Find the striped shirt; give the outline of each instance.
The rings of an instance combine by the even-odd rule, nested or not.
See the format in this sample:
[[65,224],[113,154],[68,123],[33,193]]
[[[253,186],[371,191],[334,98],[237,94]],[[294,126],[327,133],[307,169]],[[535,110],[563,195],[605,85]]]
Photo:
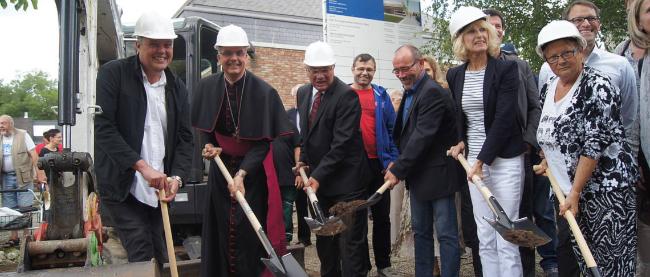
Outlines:
[[466,136],[468,145],[468,157],[472,157],[469,159],[475,159],[478,155],[486,138],[484,119],[483,92],[483,84],[485,72],[485,68],[479,71],[466,71],[462,97],[462,109],[465,115],[467,122],[467,132]]

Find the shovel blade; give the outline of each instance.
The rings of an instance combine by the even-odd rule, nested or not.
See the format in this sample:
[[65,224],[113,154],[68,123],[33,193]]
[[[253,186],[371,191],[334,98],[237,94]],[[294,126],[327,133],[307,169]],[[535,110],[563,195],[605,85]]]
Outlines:
[[492,219],[485,217],[484,218],[505,240],[516,245],[524,247],[534,247],[546,244],[550,241],[550,238],[529,220],[526,218],[519,219],[506,225],[503,221],[504,220]]
[[338,234],[346,230],[348,228],[347,227],[343,221],[339,218],[330,216],[322,226],[317,230],[313,230],[313,231],[316,235],[323,236],[333,236]]
[[305,220],[311,230],[314,231],[319,229],[325,224],[323,223],[310,217],[304,217]]
[[284,266],[285,271],[286,269],[286,276],[291,277],[308,277],[307,273],[305,271],[300,265],[297,261],[292,255],[293,254],[289,253],[281,257],[282,263]]
[[285,270],[282,264],[278,258],[277,256],[271,256],[272,257],[268,259],[264,258],[261,258],[261,260],[269,270],[275,277],[286,277],[287,275]]
[[521,233],[526,236],[528,241],[530,241],[530,247],[535,247],[539,246],[544,245],[551,241],[551,238],[530,220],[525,217],[520,219],[513,221],[514,228],[517,230],[524,230],[526,234]]

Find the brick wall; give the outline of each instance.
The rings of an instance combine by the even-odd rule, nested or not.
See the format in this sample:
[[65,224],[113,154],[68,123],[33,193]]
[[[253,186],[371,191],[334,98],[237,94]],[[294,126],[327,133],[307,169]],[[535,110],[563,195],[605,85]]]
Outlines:
[[303,84],[308,82],[303,62],[304,55],[304,51],[298,50],[263,47],[255,46],[255,59],[250,59],[249,70],[267,82],[277,90],[286,109],[292,108],[295,104],[295,99],[290,94],[291,88],[297,84]]

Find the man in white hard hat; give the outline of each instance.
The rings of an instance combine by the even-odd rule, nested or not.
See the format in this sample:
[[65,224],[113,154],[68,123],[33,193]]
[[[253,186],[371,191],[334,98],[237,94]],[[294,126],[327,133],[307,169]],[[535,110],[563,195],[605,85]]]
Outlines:
[[[301,155],[297,167],[305,165],[310,167],[311,175],[304,187],[311,187],[316,193],[323,211],[327,214],[332,206],[340,202],[362,199],[366,197],[368,167],[362,139],[359,129],[361,112],[359,98],[352,88],[334,76],[335,57],[332,48],[326,43],[319,41],[311,44],[306,48],[304,62],[310,83],[301,87],[298,91],[298,108],[300,119],[302,142]],[[320,270],[321,276],[367,276],[367,250],[363,245],[367,227],[367,213],[365,209],[354,213],[352,222],[342,234],[331,236],[317,236],[316,245],[321,265]]]
[[[263,227],[276,252],[280,256],[286,253],[286,244],[281,201],[277,178],[267,178],[267,174],[275,171],[269,151],[271,141],[280,136],[290,135],[294,132],[277,91],[261,79],[245,69],[248,62],[247,52],[249,43],[246,33],[241,27],[230,25],[220,29],[214,48],[218,51],[217,59],[222,68],[221,72],[202,79],[192,100],[191,124],[199,130],[204,145],[203,156],[211,162],[208,181],[208,199],[204,213],[202,236],[201,276],[260,276],[265,268],[260,258],[267,258],[266,253],[244,213],[234,197],[237,190],[243,194]],[[235,184],[229,185],[214,161],[216,154],[220,156],[233,178]],[[218,152],[217,147],[221,147],[222,153]]]
[[192,136],[189,123],[189,108],[185,84],[168,69],[173,57],[173,41],[176,37],[171,20],[149,11],[138,19],[135,29],[137,54],[127,58],[109,62],[100,68],[97,78],[97,105],[102,106],[103,112],[95,116],[95,160],[99,192],[109,217],[113,222],[122,243],[127,252],[129,262],[147,261],[155,258],[160,263],[167,261],[163,232],[162,219],[157,190],[164,189],[167,197],[159,200],[168,202],[173,200],[191,164]]
[[[625,130],[626,139],[636,158],[639,148],[639,95],[637,90],[636,81],[634,70],[624,57],[614,54],[596,47],[596,39],[601,28],[600,15],[600,9],[592,2],[585,0],[578,0],[570,3],[565,10],[563,14],[563,19],[573,23],[576,26],[587,43],[587,47],[582,51],[586,58],[585,65],[592,67],[605,73],[611,80],[612,84],[619,88],[621,96],[621,114]],[[539,90],[554,75],[548,63],[544,63],[540,69],[539,80]]]

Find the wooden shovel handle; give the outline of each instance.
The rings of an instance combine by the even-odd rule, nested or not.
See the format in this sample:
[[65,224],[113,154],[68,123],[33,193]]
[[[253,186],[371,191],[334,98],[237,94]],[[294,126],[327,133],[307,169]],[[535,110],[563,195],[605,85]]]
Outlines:
[[[244,196],[240,191],[235,191],[235,197],[245,213],[255,231],[259,230],[261,227],[260,223],[247,202]],[[218,154],[214,159],[219,169],[229,185],[234,183],[233,179],[222,160]],[[258,235],[259,237],[259,232]]]
[[385,181],[383,185],[376,191],[377,193],[382,194],[388,189],[391,183],[390,181]]
[[[472,178],[472,183],[475,185],[486,201],[487,204],[496,216],[497,212],[491,203],[489,199],[493,197],[493,195],[490,190],[486,187],[479,176],[475,175]],[[462,153],[459,153],[457,157],[458,160],[461,164],[465,170],[468,175],[471,167],[465,158]],[[447,151],[447,155],[451,157],[451,151]]]
[[[167,203],[161,200],[167,197],[164,189],[161,189],[157,192],[159,193],[162,217],[163,221],[163,225],[166,243],[169,262],[170,264],[171,277],[179,277],[178,272],[173,242],[170,222]],[[168,182],[171,181],[171,178],[168,178]]]
[[[318,200],[315,193],[311,187],[310,186],[306,186],[306,191],[309,199],[312,204],[315,202],[318,202]],[[299,168],[299,172],[304,184],[306,185],[308,182],[308,178],[304,169],[303,167]]]
[[[596,267],[597,265],[593,256],[579,227],[574,215],[569,209],[563,214],[568,223],[588,268]],[[559,186],[556,179],[549,168],[546,168],[545,172],[551,184],[552,189],[556,196],[560,204],[564,204],[565,200],[564,194]],[[541,169],[541,165],[536,165],[532,168],[536,171]]]

